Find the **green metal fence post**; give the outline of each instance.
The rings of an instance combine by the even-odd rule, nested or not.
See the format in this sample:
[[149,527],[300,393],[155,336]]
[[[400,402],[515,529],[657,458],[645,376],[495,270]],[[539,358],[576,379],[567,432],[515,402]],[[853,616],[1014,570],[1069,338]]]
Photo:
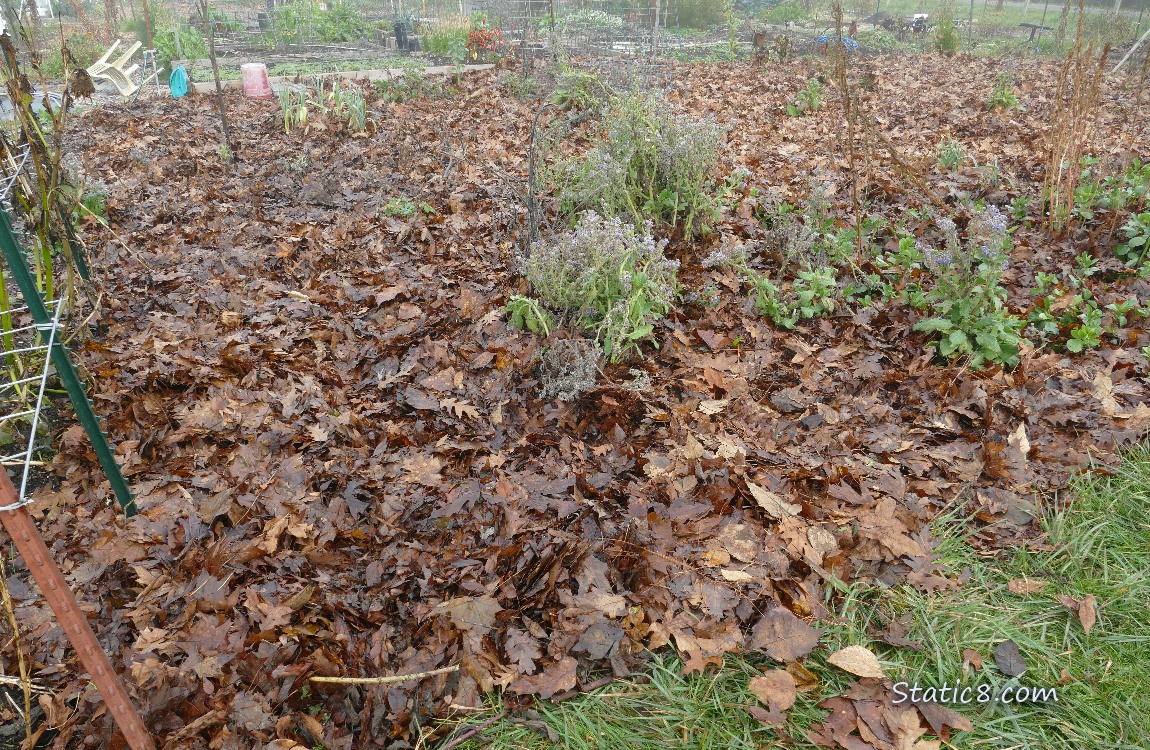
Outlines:
[[[85,392],[67,351],[58,338],[51,348],[51,357],[57,373],[69,396],[79,420],[86,432],[119,503],[126,515],[130,517],[138,511],[126,482]],[[0,248],[35,322],[41,325],[50,325],[52,320],[28,267],[26,257],[18,241],[7,209],[0,206]]]

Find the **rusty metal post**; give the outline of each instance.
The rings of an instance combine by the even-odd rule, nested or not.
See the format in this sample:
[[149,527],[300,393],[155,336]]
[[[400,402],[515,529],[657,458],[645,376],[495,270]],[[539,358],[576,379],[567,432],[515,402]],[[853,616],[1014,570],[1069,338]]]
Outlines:
[[156,750],[155,742],[130,700],[128,693],[104,653],[59,568],[52,557],[26,507],[22,505],[16,489],[4,470],[0,470],[0,522],[12,539],[73,647],[77,650],[81,662],[100,692],[115,722],[132,750]]

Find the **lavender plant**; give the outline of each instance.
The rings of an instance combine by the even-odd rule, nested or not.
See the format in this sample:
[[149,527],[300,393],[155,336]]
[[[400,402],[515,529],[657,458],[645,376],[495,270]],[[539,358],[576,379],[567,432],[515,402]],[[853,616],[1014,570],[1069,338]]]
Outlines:
[[677,277],[678,262],[664,258],[663,251],[667,241],[655,242],[649,222],[639,230],[617,218],[605,218],[590,210],[582,215],[572,232],[534,243],[525,261],[525,274],[536,297],[543,305],[594,338],[609,361],[618,362],[630,353],[639,351],[641,342],[652,334],[655,323],[671,311],[678,290]]
[[1011,314],[1005,304],[1006,292],[999,281],[1008,264],[1007,255],[1010,245],[1007,216],[996,207],[988,205],[969,222],[966,244],[961,242],[954,222],[948,218],[937,219],[936,223],[943,236],[943,247],[925,246],[923,265],[931,277],[924,299],[931,315],[917,324],[914,329],[937,333],[939,338],[935,343],[940,354],[947,357],[968,356],[972,367],[979,368],[989,361],[1013,367],[1018,361],[1019,346],[1027,341],[1022,336],[1023,320]]
[[635,94],[616,99],[608,118],[610,124],[605,138],[584,157],[562,165],[559,174],[562,205],[569,214],[591,209],[604,216],[622,216],[639,223],[649,219],[659,223],[682,227],[685,235],[703,231],[718,217],[717,189],[711,176],[726,129],[712,120],[698,120],[674,113],[670,106],[651,96]]

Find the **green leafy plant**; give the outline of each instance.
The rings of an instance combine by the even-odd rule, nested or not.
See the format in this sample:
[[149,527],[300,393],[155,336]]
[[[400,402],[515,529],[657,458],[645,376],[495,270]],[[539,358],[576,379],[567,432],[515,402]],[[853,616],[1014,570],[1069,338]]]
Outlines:
[[1125,236],[1126,241],[1115,248],[1116,255],[1124,261],[1128,267],[1137,267],[1142,265],[1150,245],[1150,212],[1143,212],[1132,215],[1125,225],[1120,229]]
[[198,29],[190,26],[180,26],[179,31],[180,46],[176,46],[176,29],[171,27],[158,29],[153,33],[153,42],[156,50],[157,62],[162,68],[170,69],[172,61],[176,59],[195,60],[208,58],[208,44]]
[[711,176],[726,129],[712,120],[698,120],[674,112],[669,106],[651,95],[632,94],[615,100],[610,111],[606,136],[584,156],[561,163],[556,178],[560,186],[561,207],[569,216],[588,209],[606,216],[623,216],[637,223],[650,219],[666,225],[681,227],[688,236],[705,230],[716,219],[719,208],[716,186]]
[[324,6],[310,2],[292,3],[275,7],[275,27],[278,41],[292,45],[320,42],[344,42],[371,39],[374,31],[373,26],[353,3],[342,0],[337,0]]
[[548,336],[555,326],[554,318],[550,312],[544,308],[540,302],[530,297],[522,295],[513,295],[505,307],[511,325],[516,328],[545,336]]
[[684,31],[710,29],[724,22],[727,12],[727,0],[681,0],[678,5],[677,18],[679,25]]
[[[940,15],[940,19],[935,29],[934,44],[936,50],[945,55],[952,55],[961,48],[961,37],[955,25],[953,18],[953,3],[944,3],[944,8]],[[952,10],[945,9],[948,4]]]
[[995,76],[994,85],[986,104],[987,109],[1015,109],[1018,105],[1018,98],[1014,92],[1010,73],[1000,72]]
[[641,343],[652,335],[655,323],[671,311],[677,292],[677,261],[668,260],[662,255],[666,241],[657,242],[651,237],[649,224],[641,231],[617,218],[604,218],[589,210],[581,216],[572,231],[533,244],[525,260],[525,274],[535,296],[547,309],[561,316],[583,332],[593,337],[609,362],[619,362],[630,353],[639,351]]
[[786,110],[789,116],[796,117],[817,112],[826,96],[822,91],[820,82],[816,79],[810,79],[805,88],[799,91],[792,103],[787,105]]
[[606,29],[621,30],[623,26],[623,18],[617,15],[613,15],[602,10],[590,9],[573,10],[557,20],[557,28],[565,31],[589,29]]
[[102,220],[106,214],[106,202],[109,194],[107,186],[101,182],[85,184],[80,194],[80,205],[84,214]]
[[585,110],[598,110],[608,102],[612,93],[610,88],[593,72],[581,71],[566,67],[559,72],[556,87],[551,96],[552,104],[562,109]]
[[343,96],[343,103],[349,127],[356,133],[365,133],[369,121],[366,100],[359,88],[349,88]]
[[1136,297],[1134,298],[1111,303],[1106,305],[1106,309],[1110,312],[1114,322],[1119,327],[1125,327],[1130,323],[1134,314],[1144,317],[1150,312],[1145,308],[1140,307],[1139,301]]
[[376,91],[385,103],[399,103],[420,98],[438,99],[453,95],[454,90],[444,83],[439,83],[429,80],[422,70],[412,69],[406,69],[400,77],[379,80],[375,84]]
[[741,20],[736,14],[735,5],[734,0],[724,0],[723,5],[723,12],[728,31],[727,48],[729,61],[734,62],[737,58],[739,50],[739,44],[738,31],[741,24]]
[[930,315],[915,325],[915,330],[938,334],[934,344],[941,355],[948,357],[966,356],[974,369],[988,362],[999,363],[1008,367],[1018,363],[1019,346],[1026,341],[1022,335],[1024,321],[1010,313],[1005,304],[1006,293],[999,281],[1006,264],[1006,253],[1010,245],[1006,216],[994,206],[987,206],[971,220],[966,244],[960,242],[954,222],[947,218],[937,220],[944,242],[943,249],[925,248],[923,265],[933,276],[933,282],[924,296]]
[[1098,347],[1101,343],[1101,338],[1103,334],[1102,319],[1102,312],[1095,307],[1089,307],[1080,313],[1079,318],[1080,324],[1071,329],[1070,336],[1066,343],[1066,349],[1071,352],[1077,353],[1086,349]]
[[283,118],[285,133],[290,133],[294,128],[306,126],[308,118],[308,101],[306,92],[296,90],[290,87],[285,87],[279,91],[277,96],[281,109],[281,114]]
[[1026,196],[1017,196],[1012,201],[1010,207],[1011,217],[1017,222],[1021,222],[1026,221],[1029,215],[1029,207],[1033,200]]
[[422,38],[422,47],[424,51],[434,55],[451,59],[453,63],[465,60],[468,56],[467,45],[471,24],[467,18],[457,16],[440,19],[424,32]]
[[960,142],[949,137],[939,148],[937,160],[939,165],[950,171],[958,170],[966,160],[966,155]]
[[524,100],[536,98],[539,93],[539,84],[532,76],[510,71],[500,76],[499,82],[513,97]]
[[413,216],[418,212],[419,208],[415,202],[403,195],[391,197],[381,208],[380,211],[382,215],[389,217],[409,218]]
[[1088,252],[1084,251],[1075,257],[1075,262],[1076,268],[1080,276],[1084,279],[1093,276],[1098,270],[1098,262],[1096,258]]
[[768,23],[779,25],[804,21],[810,18],[810,4],[805,5],[799,0],[783,0],[783,1],[763,11],[760,17]]
[[782,328],[791,329],[800,321],[822,316],[835,312],[838,289],[834,268],[822,267],[807,271],[800,271],[787,288],[778,286],[767,276],[750,267],[744,257],[735,259],[731,264],[736,273],[751,287],[751,300],[758,313]]
[[[74,58],[73,69],[90,67],[104,51],[105,45],[92,34],[79,32],[70,34],[64,43]],[[52,78],[61,78],[64,73],[64,62],[62,49],[54,49],[44,55],[40,63],[40,71],[46,76]]]

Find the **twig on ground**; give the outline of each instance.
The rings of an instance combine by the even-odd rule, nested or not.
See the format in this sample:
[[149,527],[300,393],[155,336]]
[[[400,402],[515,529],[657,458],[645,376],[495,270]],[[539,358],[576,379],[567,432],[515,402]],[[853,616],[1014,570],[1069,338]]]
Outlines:
[[475,726],[453,739],[443,746],[440,750],[451,750],[479,733],[490,726],[506,717],[508,713],[506,708],[494,716],[482,723]]
[[554,696],[551,700],[552,703],[562,702],[570,699],[590,692],[596,689],[609,685],[615,681],[616,677],[605,677],[582,686],[578,688],[574,688]]
[[201,716],[169,736],[163,747],[163,750],[172,750],[183,741],[194,737],[204,730],[225,722],[228,717],[227,712],[220,710],[215,710]]
[[373,685],[386,684],[392,684],[421,679],[432,676],[459,671],[459,664],[447,667],[441,668],[423,672],[404,675],[396,675],[381,677],[336,677],[314,676],[309,678],[310,682],[337,684],[369,684]]

